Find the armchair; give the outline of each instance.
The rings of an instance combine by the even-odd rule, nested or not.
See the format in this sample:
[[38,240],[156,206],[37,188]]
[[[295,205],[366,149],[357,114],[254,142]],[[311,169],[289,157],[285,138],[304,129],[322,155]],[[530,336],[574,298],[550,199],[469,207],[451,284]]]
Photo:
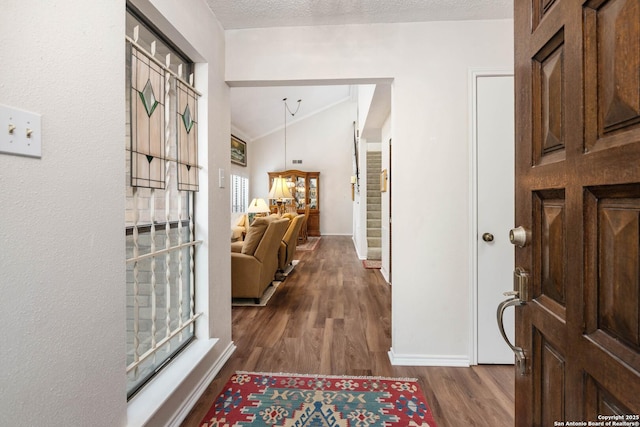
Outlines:
[[284,271],[293,260],[298,240],[298,236],[306,215],[301,214],[293,217],[285,234],[280,245],[278,257],[279,259],[279,270]]
[[289,220],[271,217],[257,218],[249,228],[247,235],[240,252],[231,252],[232,282],[232,298],[254,298],[259,300],[262,295],[274,278],[278,267],[278,252],[280,244],[288,226]]
[[301,227],[298,239],[299,243],[306,243],[308,239],[307,221],[309,217],[310,207],[309,203],[308,205],[307,203],[305,209],[304,214],[304,218]]

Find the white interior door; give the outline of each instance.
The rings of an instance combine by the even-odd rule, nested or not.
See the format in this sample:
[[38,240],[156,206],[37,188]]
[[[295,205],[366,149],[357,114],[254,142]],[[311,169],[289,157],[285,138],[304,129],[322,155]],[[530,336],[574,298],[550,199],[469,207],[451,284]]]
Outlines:
[[[503,75],[477,76],[476,83],[477,198],[477,361],[481,364],[511,364],[514,359],[513,353],[508,347],[499,333],[496,318],[496,310],[499,303],[506,298],[502,293],[513,288],[514,249],[508,238],[508,231],[513,227],[514,215],[514,85],[513,76]],[[513,310],[506,310],[504,320],[505,330],[512,343],[514,334],[514,319]]]

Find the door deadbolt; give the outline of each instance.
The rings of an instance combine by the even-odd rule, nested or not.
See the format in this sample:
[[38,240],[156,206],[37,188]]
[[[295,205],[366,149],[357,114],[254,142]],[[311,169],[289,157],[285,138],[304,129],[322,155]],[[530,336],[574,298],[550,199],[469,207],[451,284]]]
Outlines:
[[509,239],[511,243],[519,247],[525,247],[529,242],[529,233],[524,227],[520,226],[510,230],[509,235]]
[[486,242],[492,242],[494,239],[494,235],[490,233],[487,232],[482,235],[482,239]]

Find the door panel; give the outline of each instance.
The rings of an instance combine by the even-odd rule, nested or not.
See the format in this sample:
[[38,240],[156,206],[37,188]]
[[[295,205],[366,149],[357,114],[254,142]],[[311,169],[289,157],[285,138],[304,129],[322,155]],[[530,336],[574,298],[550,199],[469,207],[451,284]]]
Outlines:
[[640,59],[637,40],[630,40],[625,36],[631,33],[640,20],[640,9],[637,1],[627,0],[616,0],[601,3],[600,7],[588,8],[587,22],[591,23],[587,35],[593,40],[597,40],[596,49],[599,59],[591,65],[599,65],[597,84],[598,96],[598,117],[601,124],[600,131],[604,134],[626,126],[630,123],[637,123],[640,118],[640,108],[637,91],[638,86]]
[[558,421],[598,421],[598,415],[638,415],[640,409],[640,0],[515,0],[516,52],[516,222],[530,231],[531,243],[516,250],[516,264],[531,273],[531,300],[516,309],[516,345],[524,348],[527,359],[527,372],[516,377],[516,426],[546,426]]
[[585,400],[586,408],[585,412],[587,417],[590,419],[596,419],[598,415],[622,415],[633,414],[633,410],[623,404],[617,400],[593,378],[587,375],[586,382],[586,387]]
[[[586,128],[585,151],[597,150],[637,140],[640,136],[640,101],[637,90],[640,85],[640,42],[633,34],[637,35],[640,18],[640,4],[634,0],[613,0],[606,2],[602,1],[590,2],[584,12],[585,36],[585,74],[586,78],[585,93],[587,105],[592,106],[586,112]],[[624,135],[628,132],[633,132],[632,136]]]
[[537,401],[535,407],[540,409],[534,414],[536,425],[549,426],[553,426],[555,421],[564,419],[564,411],[565,380],[566,362],[562,352],[548,340],[538,331],[534,331],[534,347],[538,356],[536,360],[537,364],[534,369],[535,375],[534,380],[537,386],[538,392],[534,398]]
[[533,295],[538,296],[544,295],[550,298],[564,309],[566,298],[566,274],[565,269],[566,265],[563,261],[566,251],[566,237],[565,198],[563,190],[539,192],[534,193],[534,214],[536,235],[533,240],[539,243],[535,248],[539,262],[540,271],[536,271],[535,276],[541,279],[533,283],[534,287]]
[[534,112],[536,116],[533,139],[534,143],[534,164],[540,164],[565,159],[564,90],[565,71],[564,64],[564,33],[561,29],[547,44],[545,44],[535,56],[533,65],[534,69],[533,81],[534,97]]
[[597,291],[598,311],[597,320],[600,328],[638,350],[639,339],[638,328],[638,305],[634,303],[638,300],[638,249],[639,235],[638,231],[639,219],[639,207],[638,200],[629,200],[619,201],[606,199],[599,202],[598,215],[598,234],[599,246],[597,263],[600,272]]

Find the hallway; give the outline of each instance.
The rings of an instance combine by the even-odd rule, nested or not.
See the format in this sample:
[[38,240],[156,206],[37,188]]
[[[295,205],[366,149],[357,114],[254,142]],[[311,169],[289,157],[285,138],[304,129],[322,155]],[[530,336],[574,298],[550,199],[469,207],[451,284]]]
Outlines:
[[363,376],[412,377],[418,378],[439,427],[474,426],[513,426],[514,406],[514,374],[512,366],[476,366],[469,368],[427,367],[400,367],[390,365],[387,353],[391,345],[391,289],[377,270],[364,269],[355,252],[351,238],[347,236],[323,236],[315,251],[298,251],[295,258],[300,260],[294,271],[278,289],[266,307],[237,307],[233,309],[233,337],[237,350],[205,392],[183,423],[186,427],[197,426],[228,378],[237,370],[267,372],[308,373]]

